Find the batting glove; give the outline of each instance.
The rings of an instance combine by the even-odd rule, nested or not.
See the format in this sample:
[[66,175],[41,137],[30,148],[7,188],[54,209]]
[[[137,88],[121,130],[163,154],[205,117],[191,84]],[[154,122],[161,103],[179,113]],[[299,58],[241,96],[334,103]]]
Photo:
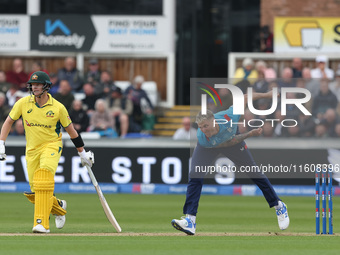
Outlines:
[[78,152],[79,157],[80,155],[81,161],[82,166],[85,166],[87,165],[91,168],[94,163],[94,153],[91,151],[86,152],[85,149],[81,152]]
[[2,161],[6,160],[5,147],[5,142],[2,140],[0,140],[0,161]]

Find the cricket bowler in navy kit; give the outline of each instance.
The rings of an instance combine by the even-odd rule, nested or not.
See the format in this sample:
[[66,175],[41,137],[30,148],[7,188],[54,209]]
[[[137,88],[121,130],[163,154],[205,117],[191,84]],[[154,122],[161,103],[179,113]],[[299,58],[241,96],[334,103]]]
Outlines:
[[65,128],[78,151],[83,166],[88,165],[91,167],[94,162],[94,154],[90,151],[86,152],[84,148],[84,144],[81,137],[74,128],[72,122],[66,109],[63,104],[54,99],[48,92],[52,84],[48,75],[45,72],[39,71],[32,74],[28,83],[28,89],[31,95],[22,98],[15,103],[1,130],[0,141],[0,160],[6,160],[5,147],[5,141],[14,122],[22,118],[25,127],[26,145],[26,157],[28,178],[31,192],[25,192],[24,194],[30,202],[34,204],[34,220],[32,232],[37,233],[50,233],[49,220],[51,212],[55,217],[56,228],[63,228],[65,223],[66,205],[66,201],[58,199],[54,196],[54,178],[62,150],[62,140],[61,125]]
[[[196,172],[194,167],[199,166],[203,168],[210,166],[213,160],[220,154],[224,155],[234,162],[238,166],[257,166],[244,141],[248,137],[261,135],[261,128],[242,134],[238,133],[237,124],[231,125],[231,122],[239,122],[240,115],[233,115],[233,105],[229,109],[213,114],[209,109],[205,115],[200,112],[196,117],[196,122],[198,126],[197,136],[198,142],[192,156],[189,181],[186,194],[186,200],[183,209],[184,216],[180,219],[173,219],[171,223],[174,228],[183,232],[189,235],[194,235],[196,230],[196,216],[205,174]],[[248,174],[251,179],[261,190],[269,206],[275,208],[279,226],[281,230],[287,229],[289,225],[289,218],[286,205],[280,200],[268,179],[263,173],[258,171]],[[272,98],[272,91],[265,93],[253,93],[253,100],[264,98]],[[224,124],[218,124],[218,119],[225,119],[229,121]],[[245,99],[245,107],[247,103],[247,95],[244,95]]]

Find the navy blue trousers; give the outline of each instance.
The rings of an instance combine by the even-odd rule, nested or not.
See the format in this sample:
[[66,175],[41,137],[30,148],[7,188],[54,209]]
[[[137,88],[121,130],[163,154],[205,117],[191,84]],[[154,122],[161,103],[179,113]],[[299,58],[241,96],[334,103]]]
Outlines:
[[[193,153],[189,176],[190,176],[186,194],[186,200],[183,209],[183,213],[186,214],[196,215],[201,194],[205,173],[200,173],[198,176],[197,173],[193,174],[195,170],[195,166],[210,166],[213,160],[215,160],[217,156],[221,154],[227,157],[231,160],[238,166],[257,166],[250,152],[247,148],[244,141],[231,147],[221,148],[205,148],[198,144],[197,145]],[[256,172],[247,174],[253,182],[259,187],[268,203],[270,207],[277,205],[279,200],[280,200],[267,177],[262,173]]]

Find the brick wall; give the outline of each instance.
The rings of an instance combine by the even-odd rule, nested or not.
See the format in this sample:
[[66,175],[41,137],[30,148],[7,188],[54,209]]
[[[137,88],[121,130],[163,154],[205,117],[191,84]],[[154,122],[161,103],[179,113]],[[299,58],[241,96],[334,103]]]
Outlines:
[[284,16],[307,17],[313,16],[316,17],[340,17],[340,0],[261,0],[261,26],[265,25],[269,25],[273,32],[274,17],[279,16]]

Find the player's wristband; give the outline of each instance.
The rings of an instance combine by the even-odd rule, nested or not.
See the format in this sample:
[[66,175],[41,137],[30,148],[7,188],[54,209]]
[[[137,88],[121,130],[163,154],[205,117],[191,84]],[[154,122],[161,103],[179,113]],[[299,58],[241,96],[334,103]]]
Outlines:
[[5,141],[4,140],[0,140],[0,145],[5,145]]
[[84,143],[80,135],[78,135],[78,137],[71,139],[71,140],[74,144],[76,148],[84,147]]

